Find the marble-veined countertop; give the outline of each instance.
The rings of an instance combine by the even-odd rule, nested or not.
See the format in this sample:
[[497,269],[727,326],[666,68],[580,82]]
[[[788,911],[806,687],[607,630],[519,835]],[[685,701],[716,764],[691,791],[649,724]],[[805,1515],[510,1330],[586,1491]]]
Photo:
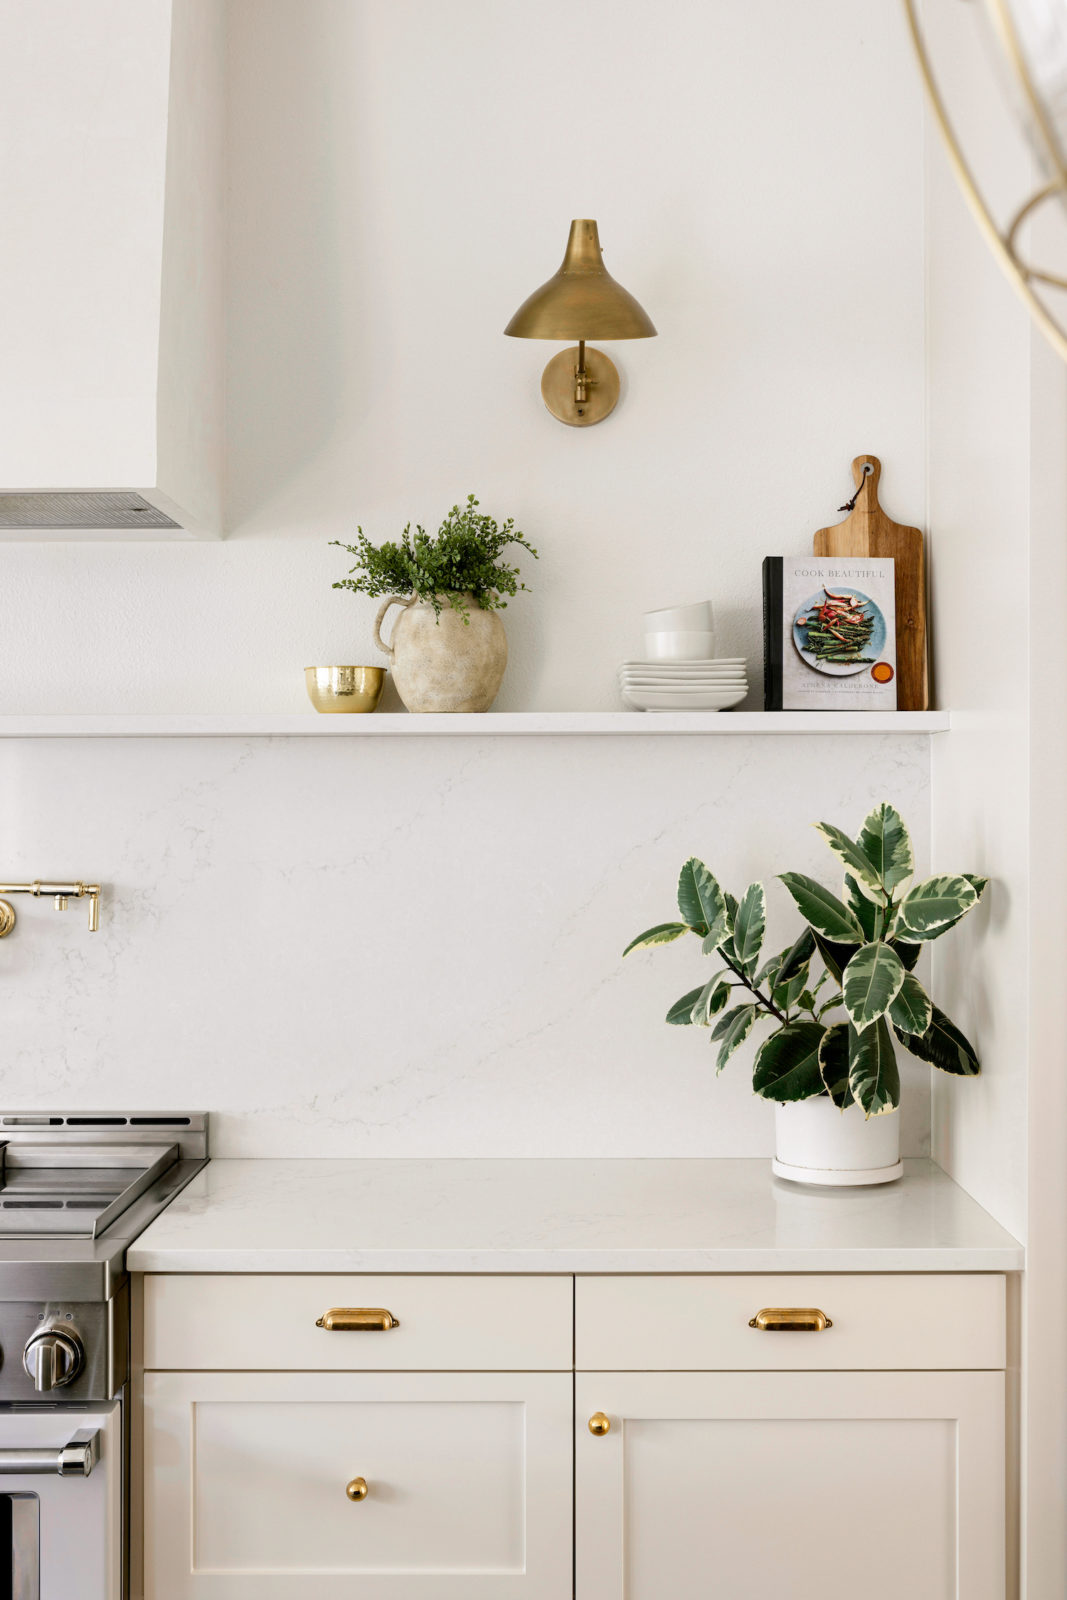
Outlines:
[[1023,1267],[1023,1247],[931,1160],[906,1160],[904,1178],[887,1185],[850,1190],[805,1187],[773,1178],[767,1159],[214,1159],[129,1249],[128,1264],[134,1272],[366,1272],[523,1273],[887,1271],[1009,1271]]

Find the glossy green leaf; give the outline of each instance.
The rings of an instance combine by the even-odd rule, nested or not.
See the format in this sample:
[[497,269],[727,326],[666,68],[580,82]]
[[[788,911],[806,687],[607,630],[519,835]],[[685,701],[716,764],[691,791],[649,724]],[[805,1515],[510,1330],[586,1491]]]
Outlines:
[[726,1013],[713,1031],[712,1040],[720,1042],[716,1066],[717,1074],[721,1072],[734,1052],[749,1034],[756,1020],[758,1009],[755,1004],[747,1004],[734,1008]]
[[880,873],[863,851],[852,839],[834,824],[822,822],[815,824],[815,828],[854,879],[864,882],[875,894],[880,893],[882,886]]
[[856,916],[863,930],[865,937],[868,942],[880,936],[880,931],[877,925],[882,912],[878,906],[862,892],[856,879],[847,871],[844,876],[845,898],[849,907]]
[[899,956],[888,944],[876,940],[862,947],[851,959],[843,974],[842,992],[845,1006],[855,1027],[862,1030],[884,1015],[898,994],[906,974]]
[[928,879],[914,886],[901,902],[899,936],[906,939],[909,933],[928,935],[935,930],[945,929],[977,904],[978,896],[968,880],[960,875],[945,875]]
[[785,872],[779,876],[791,894],[799,910],[814,930],[831,940],[844,943],[853,942],[860,946],[865,940],[863,929],[853,911],[821,884],[803,874]]
[[782,1103],[808,1099],[823,1093],[823,1084],[819,1067],[819,1048],[825,1031],[821,1025],[810,1021],[800,1021],[781,1028],[765,1040],[757,1054],[753,1077],[753,1089],[760,1096]]
[[897,1027],[895,1031],[901,1044],[914,1055],[945,1072],[966,1077],[978,1075],[981,1069],[977,1053],[967,1038],[936,1005],[932,1004],[931,1023],[923,1035],[911,1034]]
[[921,983],[910,973],[906,972],[899,991],[889,1008],[889,1016],[893,1026],[907,1034],[924,1035],[932,1019],[932,1003]]
[[704,937],[717,924],[725,925],[726,913],[726,902],[720,886],[705,864],[695,858],[690,858],[681,869],[678,886],[678,908],[683,921],[695,932]]
[[[974,888],[976,899],[961,909],[947,921],[927,931],[915,931],[902,925],[899,930],[900,937],[907,940],[908,944],[916,945],[936,940],[956,926],[976,906],[989,883],[988,879],[965,873],[958,875]],[[903,923],[902,907],[897,909]]]
[[883,803],[872,811],[864,821],[859,840],[860,849],[877,873],[881,883],[890,892],[914,873],[914,855],[909,834],[901,816],[892,806]]
[[775,983],[786,981],[799,972],[807,969],[816,948],[815,937],[810,928],[805,927],[789,950],[784,954],[781,965],[775,977]]
[[900,1103],[900,1080],[891,1038],[883,1017],[859,1032],[852,1024],[848,1024],[849,1064],[849,1082],[853,1097],[869,1117],[893,1111]]
[[732,992],[732,986],[724,980],[724,975],[720,973],[710,979],[699,993],[691,1009],[691,1020],[695,1025],[705,1026],[709,1024],[711,1017],[721,1011],[727,1003]]
[[698,986],[675,1002],[669,1009],[665,1019],[669,1025],[688,1025],[694,1020],[692,1014],[694,1006],[704,992],[706,986]]
[[841,943],[827,939],[822,934],[816,934],[815,939],[821,957],[832,978],[840,984],[844,970],[851,958],[866,940],[865,939],[847,943]]
[[818,1059],[821,1078],[827,1093],[840,1110],[853,1103],[853,1099],[849,1079],[849,1024],[843,1022],[827,1027],[819,1047]]
[[738,962],[747,977],[752,977],[758,964],[766,927],[766,913],[764,889],[762,883],[756,882],[749,885],[736,910],[733,928],[733,943]]
[[632,941],[623,952],[624,956],[637,949],[646,948],[670,943],[692,930],[684,923],[664,923],[647,930]]
[[771,995],[772,1003],[781,1009],[788,1010],[797,1005],[808,981],[808,968],[803,968],[796,972],[785,982],[778,982],[774,987]]
[[758,971],[754,980],[757,987],[762,987],[765,982],[769,982],[772,987],[777,980],[783,964],[789,952],[784,950],[769,958]]

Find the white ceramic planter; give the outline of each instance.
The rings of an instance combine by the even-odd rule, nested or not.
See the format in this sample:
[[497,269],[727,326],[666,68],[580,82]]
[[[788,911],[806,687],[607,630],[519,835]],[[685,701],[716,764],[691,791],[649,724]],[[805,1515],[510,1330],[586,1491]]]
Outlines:
[[883,1183],[899,1178],[903,1170],[899,1155],[900,1111],[890,1112],[866,1119],[860,1107],[855,1105],[839,1110],[828,1097],[822,1096],[799,1102],[776,1105],[776,1155],[771,1167],[775,1175],[802,1183],[836,1186],[856,1186]]
[[[442,596],[440,617],[429,601],[417,601],[410,597],[390,597],[380,607],[374,626],[375,643],[390,657],[393,682],[407,710],[413,713],[459,713],[488,711],[499,689],[507,662],[508,650],[505,630],[497,612],[483,609],[470,593],[466,593],[467,619]],[[389,643],[383,639],[380,626],[392,605],[403,607]]]

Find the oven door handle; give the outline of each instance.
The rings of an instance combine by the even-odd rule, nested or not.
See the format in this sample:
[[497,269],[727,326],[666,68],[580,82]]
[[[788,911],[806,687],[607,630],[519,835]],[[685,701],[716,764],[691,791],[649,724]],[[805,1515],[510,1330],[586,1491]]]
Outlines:
[[0,1448],[0,1476],[49,1475],[88,1477],[100,1458],[99,1430],[78,1430],[66,1445],[57,1449],[29,1448]]

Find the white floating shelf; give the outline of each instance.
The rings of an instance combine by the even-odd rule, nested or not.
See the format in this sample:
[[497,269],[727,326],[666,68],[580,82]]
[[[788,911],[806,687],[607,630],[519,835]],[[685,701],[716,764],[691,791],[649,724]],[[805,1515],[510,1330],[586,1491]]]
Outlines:
[[314,736],[318,737],[463,735],[484,736],[716,735],[866,733],[897,735],[946,731],[950,725],[949,712],[658,712],[512,712],[476,714],[319,714],[312,712],[271,715],[216,714],[29,716],[0,716],[0,738],[265,737]]

